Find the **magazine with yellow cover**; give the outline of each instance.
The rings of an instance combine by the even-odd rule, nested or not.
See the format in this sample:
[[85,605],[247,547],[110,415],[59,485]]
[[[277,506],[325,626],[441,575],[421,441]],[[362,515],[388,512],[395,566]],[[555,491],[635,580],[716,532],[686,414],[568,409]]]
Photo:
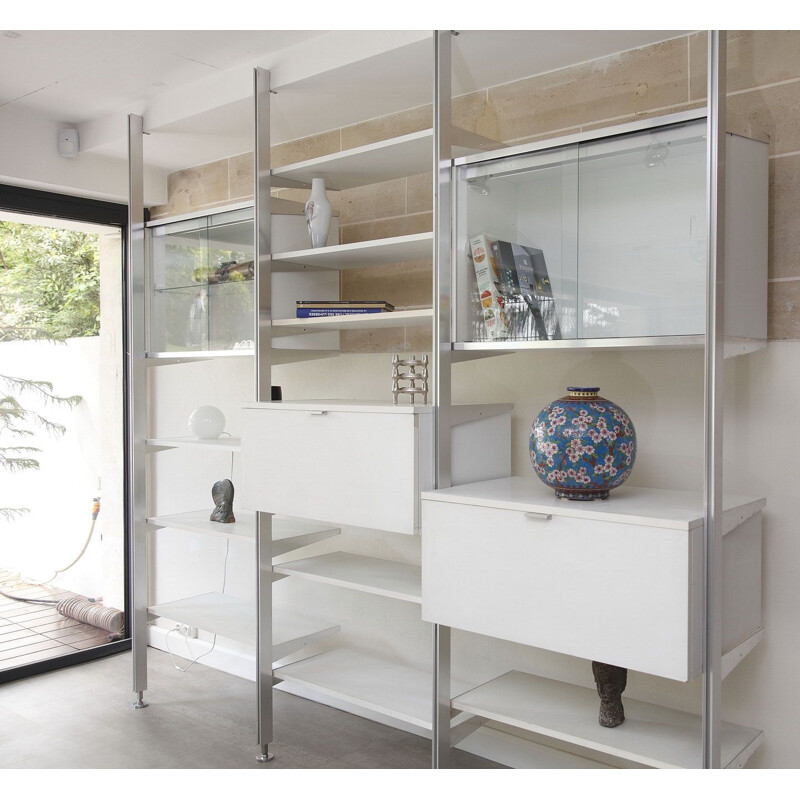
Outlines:
[[510,331],[508,318],[505,308],[505,301],[500,288],[500,278],[492,251],[492,240],[484,233],[471,238],[469,243],[476,276],[478,295],[487,338],[494,340],[507,339]]

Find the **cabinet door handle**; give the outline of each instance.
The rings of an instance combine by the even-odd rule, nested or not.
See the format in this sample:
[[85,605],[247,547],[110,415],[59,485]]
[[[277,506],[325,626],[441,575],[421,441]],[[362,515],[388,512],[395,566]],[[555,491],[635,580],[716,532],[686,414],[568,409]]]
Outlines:
[[541,520],[546,521],[552,519],[552,514],[543,513],[539,512],[524,512],[525,518],[533,520]]
[[323,415],[327,415],[328,412],[325,410],[316,410],[314,411],[309,411],[310,415],[318,415],[322,416]]

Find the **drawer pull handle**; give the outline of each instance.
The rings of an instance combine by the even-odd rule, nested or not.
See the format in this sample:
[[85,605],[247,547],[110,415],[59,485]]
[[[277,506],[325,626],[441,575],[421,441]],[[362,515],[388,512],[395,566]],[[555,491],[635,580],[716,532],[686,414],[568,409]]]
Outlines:
[[542,520],[546,521],[552,519],[552,514],[543,513],[537,512],[524,512],[525,518],[535,520]]
[[325,410],[317,410],[315,411],[308,412],[312,415],[316,415],[320,416],[327,415],[328,412]]

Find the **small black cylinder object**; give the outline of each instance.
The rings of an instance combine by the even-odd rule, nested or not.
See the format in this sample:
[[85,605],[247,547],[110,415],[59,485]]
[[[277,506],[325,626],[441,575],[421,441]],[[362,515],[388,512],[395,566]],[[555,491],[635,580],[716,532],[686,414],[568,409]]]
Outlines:
[[235,518],[233,510],[234,487],[232,483],[229,479],[223,479],[215,483],[212,488],[212,496],[215,506],[210,517],[211,521],[223,523],[231,523],[235,522]]
[[271,388],[271,399],[273,402],[282,400],[282,390],[280,386],[276,386],[272,385]]
[[599,662],[593,661],[592,668],[600,701],[599,724],[604,727],[615,727],[623,723],[625,719],[621,697],[626,687],[627,679],[627,669]]

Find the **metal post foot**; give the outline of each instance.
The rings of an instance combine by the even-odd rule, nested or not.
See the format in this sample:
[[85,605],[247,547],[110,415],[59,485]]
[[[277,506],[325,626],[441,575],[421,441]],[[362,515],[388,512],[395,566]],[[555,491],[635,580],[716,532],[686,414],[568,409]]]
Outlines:
[[272,753],[268,752],[268,747],[265,745],[261,745],[261,753],[257,756],[256,760],[260,763],[265,763],[273,760],[274,756]]
[[137,710],[145,708],[149,705],[143,698],[143,692],[137,692],[137,700],[131,706],[132,709]]

